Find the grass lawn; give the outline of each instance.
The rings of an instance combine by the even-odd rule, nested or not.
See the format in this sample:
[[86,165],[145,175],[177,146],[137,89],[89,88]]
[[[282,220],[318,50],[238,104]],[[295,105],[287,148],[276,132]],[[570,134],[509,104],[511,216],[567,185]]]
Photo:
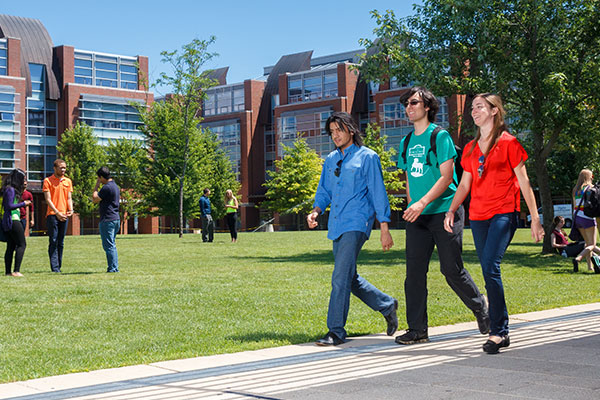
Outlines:
[[[230,244],[228,234],[216,234],[214,244],[202,243],[200,235],[187,235],[180,239],[175,235],[132,235],[117,238],[121,273],[105,274],[106,262],[99,236],[66,237],[63,274],[50,274],[46,237],[30,237],[22,268],[25,278],[0,277],[0,383],[73,372],[308,342],[326,333],[326,319],[332,264],[331,243],[324,232],[241,233],[237,244]],[[541,245],[533,244],[528,230],[519,230],[503,262],[503,277],[510,314],[600,301],[600,276],[588,273],[573,274],[570,261],[558,256],[540,256]],[[379,288],[399,299],[400,329],[406,328],[404,316],[404,231],[392,231],[396,245],[391,252],[381,253],[376,230],[361,252],[358,271]],[[431,326],[474,320],[473,316],[446,284],[434,255],[429,281],[429,320]],[[350,336],[385,331],[385,319],[353,297],[347,327]],[[465,231],[465,264],[482,290],[483,282],[470,231]]]

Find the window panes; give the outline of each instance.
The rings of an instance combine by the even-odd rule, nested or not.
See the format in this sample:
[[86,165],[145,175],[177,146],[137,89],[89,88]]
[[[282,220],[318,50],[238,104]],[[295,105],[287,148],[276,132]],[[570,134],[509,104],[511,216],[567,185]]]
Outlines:
[[239,181],[239,177],[241,165],[241,145],[240,124],[236,123],[223,125],[206,127],[216,134],[218,139],[221,143],[220,147],[225,151],[231,162],[233,170]]
[[116,88],[121,88],[133,90],[138,90],[138,72],[135,59],[130,57],[111,56],[107,56],[95,53],[75,51],[75,68],[74,72],[75,78],[75,83],[98,86]]
[[6,39],[0,39],[0,75],[7,75],[7,43]]
[[337,69],[329,70],[315,72],[309,72],[295,76],[288,77],[288,102],[292,103],[304,101],[309,101],[338,96],[337,77]]
[[[46,100],[44,90],[46,81],[45,72],[45,66],[38,64],[29,64],[32,83],[32,96],[27,99],[27,117],[26,121],[27,125],[26,155],[27,159],[27,172],[29,181],[39,181],[53,172],[52,166],[46,168],[49,161],[51,164],[56,157],[57,114],[56,116],[57,102]],[[40,78],[40,82],[35,80]]]
[[206,91],[207,98],[203,102],[203,115],[205,116],[242,111],[245,109],[244,85],[230,85],[228,86],[224,86],[212,88]]
[[124,138],[142,140],[144,135],[138,129],[142,124],[137,111],[134,107],[127,103],[127,99],[114,98],[102,96],[98,96],[97,98],[91,99],[84,98],[80,100],[79,111],[79,120],[84,123],[90,126],[94,129],[94,134],[98,139],[99,144],[103,145],[108,144],[109,139],[115,140]]
[[283,153],[282,143],[290,147],[295,140],[299,132],[302,133],[308,145],[312,148],[323,158],[327,156],[335,147],[329,136],[325,130],[325,122],[332,112],[330,111],[312,112],[308,111],[307,113],[294,116],[286,116],[278,119],[277,141],[278,145],[278,153],[281,157]]

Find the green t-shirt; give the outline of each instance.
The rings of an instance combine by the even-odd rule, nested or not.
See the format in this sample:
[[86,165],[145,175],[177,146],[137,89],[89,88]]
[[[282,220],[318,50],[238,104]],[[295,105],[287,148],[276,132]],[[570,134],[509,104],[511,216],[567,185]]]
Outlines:
[[[402,139],[399,147],[398,168],[405,170],[408,181],[411,198],[409,206],[418,201],[431,189],[441,176],[439,165],[450,159],[456,159],[457,155],[452,138],[447,131],[441,130],[436,136],[437,158],[433,151],[428,154],[432,165],[426,165],[427,156],[430,146],[431,134],[437,125],[431,123],[427,129],[420,135],[412,134],[410,140],[407,150],[406,157],[407,162],[405,165],[402,155],[406,138]],[[431,214],[444,213],[448,211],[454,195],[456,191],[456,175],[453,171],[453,181],[445,192],[432,202],[423,210],[422,214]]]

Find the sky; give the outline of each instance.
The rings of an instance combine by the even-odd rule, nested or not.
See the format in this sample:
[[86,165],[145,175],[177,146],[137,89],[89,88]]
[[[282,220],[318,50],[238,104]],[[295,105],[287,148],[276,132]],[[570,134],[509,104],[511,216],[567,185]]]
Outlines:
[[[295,1],[244,1],[234,0],[224,1],[186,0],[156,1],[152,0],[54,1],[27,0],[23,1],[4,1],[0,13],[37,19],[43,23],[52,39],[54,46],[69,45],[78,49],[129,56],[143,55],[149,57],[149,81],[154,82],[162,72],[170,72],[168,66],[161,62],[161,51],[179,49],[196,38],[205,39],[216,35],[216,41],[208,50],[220,54],[206,65],[207,69],[230,66],[226,82],[233,83],[263,76],[263,67],[275,64],[284,55],[313,49],[313,57],[360,49],[359,38],[373,38],[374,21],[369,12],[375,9],[381,12],[391,8],[398,17],[412,14],[415,0],[403,1],[356,0],[338,1],[317,1],[313,0]],[[160,87],[152,90],[158,95],[169,93],[168,88]]]

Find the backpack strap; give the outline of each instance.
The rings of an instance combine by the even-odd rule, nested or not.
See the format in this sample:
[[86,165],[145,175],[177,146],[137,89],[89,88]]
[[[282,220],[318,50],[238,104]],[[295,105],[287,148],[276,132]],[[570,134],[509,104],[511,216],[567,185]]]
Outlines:
[[[437,158],[437,146],[436,141],[438,133],[443,130],[440,126],[436,126],[431,134],[430,139],[430,147],[427,153],[426,160],[426,165],[431,166],[430,156],[429,153],[432,152]],[[437,165],[435,165],[439,167],[439,162],[438,164],[436,160]]]
[[408,148],[411,137],[414,131],[412,131],[405,137],[404,142],[403,151],[401,155],[402,158],[405,165],[407,164],[407,148]]

